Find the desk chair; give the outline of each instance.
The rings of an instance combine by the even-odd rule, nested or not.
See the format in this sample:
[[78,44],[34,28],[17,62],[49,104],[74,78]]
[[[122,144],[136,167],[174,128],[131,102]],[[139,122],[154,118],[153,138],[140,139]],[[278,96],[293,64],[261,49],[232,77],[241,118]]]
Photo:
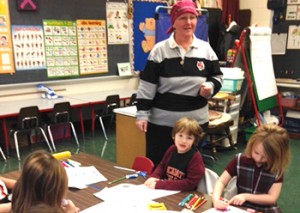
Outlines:
[[198,184],[197,189],[197,191],[203,193],[203,194],[207,194],[211,196],[213,193],[214,187],[219,177],[217,173],[212,170],[205,168],[205,172],[204,175]]
[[128,104],[126,105],[128,106],[132,106],[137,104],[136,98],[137,94],[135,93],[133,93]]
[[20,160],[19,148],[18,143],[18,137],[17,137],[19,133],[26,133],[28,136],[28,141],[31,141],[30,133],[34,130],[35,130],[39,129],[41,132],[51,152],[53,152],[47,137],[43,128],[42,127],[41,119],[39,110],[37,106],[29,106],[31,107],[27,107],[21,108],[17,117],[17,125],[16,127],[11,129],[10,132],[14,136],[15,146],[16,151],[18,160]]
[[110,118],[110,121],[108,127],[109,127],[112,122],[113,122],[115,117],[114,114],[113,110],[116,108],[120,108],[120,99],[119,95],[109,95],[108,97],[107,95],[105,102],[101,107],[99,110],[95,111],[96,116],[95,119],[99,118],[99,121],[102,128],[105,139],[108,140],[108,139],[103,121],[103,118]]
[[69,124],[72,130],[77,146],[79,147],[79,144],[76,132],[73,124],[71,120],[71,107],[69,102],[63,102],[59,103],[56,103],[53,108],[51,119],[51,121],[48,125],[48,131],[49,135],[54,151],[56,151],[56,147],[55,146],[53,137],[51,129],[51,127],[59,125],[64,125],[64,127],[65,128],[66,127],[65,125],[68,124]]
[[[211,146],[211,151],[213,159],[216,160],[217,158],[216,154],[217,152],[216,147],[218,142],[223,140],[226,138],[228,138],[231,148],[235,150],[236,148],[233,143],[232,135],[230,129],[230,127],[234,125],[234,122],[230,114],[228,113],[230,109],[230,104],[235,98],[235,97],[228,94],[220,97],[213,98],[211,101],[216,103],[215,104],[214,106],[209,108],[217,109],[216,110],[209,109],[210,119],[209,124],[207,129],[205,133],[209,140],[209,142],[208,142]],[[220,109],[220,101],[223,101],[223,112],[219,111],[215,111]]]
[[144,156],[137,156],[134,161],[132,166],[132,170],[133,169],[137,171],[142,171],[147,173],[147,175],[150,175],[152,172],[154,168],[154,163],[148,158]]

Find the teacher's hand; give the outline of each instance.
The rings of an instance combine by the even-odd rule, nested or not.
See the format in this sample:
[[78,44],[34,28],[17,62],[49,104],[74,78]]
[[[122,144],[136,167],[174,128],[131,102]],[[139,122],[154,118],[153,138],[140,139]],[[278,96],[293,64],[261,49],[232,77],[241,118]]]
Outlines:
[[212,94],[212,85],[208,83],[203,83],[200,88],[200,94],[202,97],[209,98]]
[[136,125],[139,130],[143,132],[147,132],[147,128],[148,122],[147,120],[136,120]]

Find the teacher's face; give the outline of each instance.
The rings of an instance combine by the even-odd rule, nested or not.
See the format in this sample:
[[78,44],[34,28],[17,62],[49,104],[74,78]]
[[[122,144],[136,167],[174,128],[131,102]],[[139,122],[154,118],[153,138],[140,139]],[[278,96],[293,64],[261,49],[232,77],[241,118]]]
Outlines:
[[173,25],[173,29],[174,28],[177,35],[178,36],[184,36],[184,37],[188,36],[192,36],[194,33],[197,22],[197,17],[194,15],[190,13],[184,13],[176,19]]

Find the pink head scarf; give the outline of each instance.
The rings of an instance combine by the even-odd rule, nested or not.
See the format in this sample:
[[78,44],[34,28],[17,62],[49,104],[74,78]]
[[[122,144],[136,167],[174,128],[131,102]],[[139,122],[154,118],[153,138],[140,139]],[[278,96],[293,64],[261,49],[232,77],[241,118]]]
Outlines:
[[180,16],[185,13],[190,13],[196,16],[198,16],[198,14],[196,10],[196,6],[194,2],[191,0],[180,0],[182,1],[177,1],[172,7],[170,15],[171,17],[171,22],[172,26],[168,29],[166,33],[170,33],[174,30],[173,27],[172,27],[176,19]]

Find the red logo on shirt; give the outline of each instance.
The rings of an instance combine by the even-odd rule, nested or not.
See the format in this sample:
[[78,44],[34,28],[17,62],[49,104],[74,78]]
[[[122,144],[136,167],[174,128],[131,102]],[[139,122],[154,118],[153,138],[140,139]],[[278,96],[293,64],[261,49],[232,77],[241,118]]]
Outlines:
[[205,69],[205,65],[203,61],[198,61],[197,64],[197,68],[200,70],[198,71],[203,71]]

